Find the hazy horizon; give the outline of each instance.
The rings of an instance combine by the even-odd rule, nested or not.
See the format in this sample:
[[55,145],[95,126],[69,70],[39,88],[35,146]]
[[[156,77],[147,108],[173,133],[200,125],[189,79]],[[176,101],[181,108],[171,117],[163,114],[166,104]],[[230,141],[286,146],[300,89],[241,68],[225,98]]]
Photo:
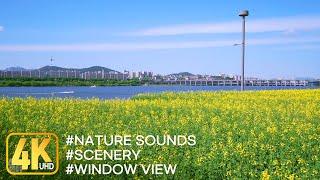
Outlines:
[[[228,75],[234,75],[239,76],[239,74],[229,73],[220,72],[220,73],[211,74],[195,73],[187,71],[172,72],[167,74],[163,74],[155,72],[154,72],[151,70],[147,71],[149,72],[153,72],[155,76],[156,75],[167,75],[181,73],[190,73],[194,75],[219,75],[223,74]],[[275,77],[269,78],[253,76],[245,77],[247,78],[251,78],[270,79],[320,79],[319,77],[303,76],[299,76],[287,78],[283,77]],[[29,69],[19,66],[12,66],[2,69],[0,69],[0,71],[6,71],[7,69],[14,68],[22,68],[26,70],[26,71],[31,70],[36,70],[45,67],[45,66],[35,68],[31,68]],[[69,69],[82,69],[86,68],[95,67],[93,66],[81,67],[65,67],[50,65],[45,65],[47,66],[51,66],[64,68]],[[108,67],[100,66],[98,67],[102,67],[110,69],[115,71],[122,72],[127,71],[126,69],[124,70],[115,69]],[[147,70],[133,70],[134,72],[145,71]],[[99,65],[94,65],[97,66]]]

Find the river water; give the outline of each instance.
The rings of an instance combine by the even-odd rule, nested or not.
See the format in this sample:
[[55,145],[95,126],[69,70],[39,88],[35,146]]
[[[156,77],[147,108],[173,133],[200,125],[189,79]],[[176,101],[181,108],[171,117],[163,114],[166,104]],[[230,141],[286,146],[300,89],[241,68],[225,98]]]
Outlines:
[[[89,98],[111,99],[116,98],[129,98],[135,95],[142,93],[157,93],[167,91],[175,91],[173,92],[182,91],[209,91],[232,90],[238,90],[241,88],[238,86],[179,86],[157,85],[152,85],[150,86],[118,86],[96,87],[34,87],[0,87],[0,97],[26,97],[30,96],[38,98],[46,98],[57,97],[66,98],[64,97],[80,98],[84,99]],[[312,88],[310,87],[280,87],[282,86],[274,87],[259,87],[246,87],[247,90],[259,90],[282,89],[299,89]]]

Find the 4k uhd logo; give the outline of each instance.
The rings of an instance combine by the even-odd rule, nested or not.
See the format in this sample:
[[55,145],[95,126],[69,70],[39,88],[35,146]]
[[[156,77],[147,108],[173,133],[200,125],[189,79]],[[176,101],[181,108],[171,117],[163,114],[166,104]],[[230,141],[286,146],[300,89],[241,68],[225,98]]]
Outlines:
[[17,175],[50,175],[55,174],[58,170],[59,166],[58,143],[58,137],[53,133],[12,133],[7,136],[6,143],[6,166],[7,170],[10,174]]

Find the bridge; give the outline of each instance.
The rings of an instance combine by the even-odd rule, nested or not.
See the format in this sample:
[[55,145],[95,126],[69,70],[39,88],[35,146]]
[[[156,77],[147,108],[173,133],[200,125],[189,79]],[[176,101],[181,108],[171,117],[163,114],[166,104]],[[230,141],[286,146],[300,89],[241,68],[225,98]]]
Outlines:
[[[196,86],[240,86],[242,81],[238,80],[165,80],[164,82],[169,85],[177,85]],[[309,86],[309,82],[306,80],[246,80],[245,83],[246,86]]]

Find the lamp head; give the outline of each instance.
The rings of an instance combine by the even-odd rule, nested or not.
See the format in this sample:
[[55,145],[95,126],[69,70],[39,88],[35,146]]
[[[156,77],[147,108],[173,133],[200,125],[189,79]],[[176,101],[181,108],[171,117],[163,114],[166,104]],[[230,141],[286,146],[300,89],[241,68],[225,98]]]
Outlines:
[[244,17],[249,15],[249,11],[248,10],[244,10],[240,12],[239,15],[240,16]]

